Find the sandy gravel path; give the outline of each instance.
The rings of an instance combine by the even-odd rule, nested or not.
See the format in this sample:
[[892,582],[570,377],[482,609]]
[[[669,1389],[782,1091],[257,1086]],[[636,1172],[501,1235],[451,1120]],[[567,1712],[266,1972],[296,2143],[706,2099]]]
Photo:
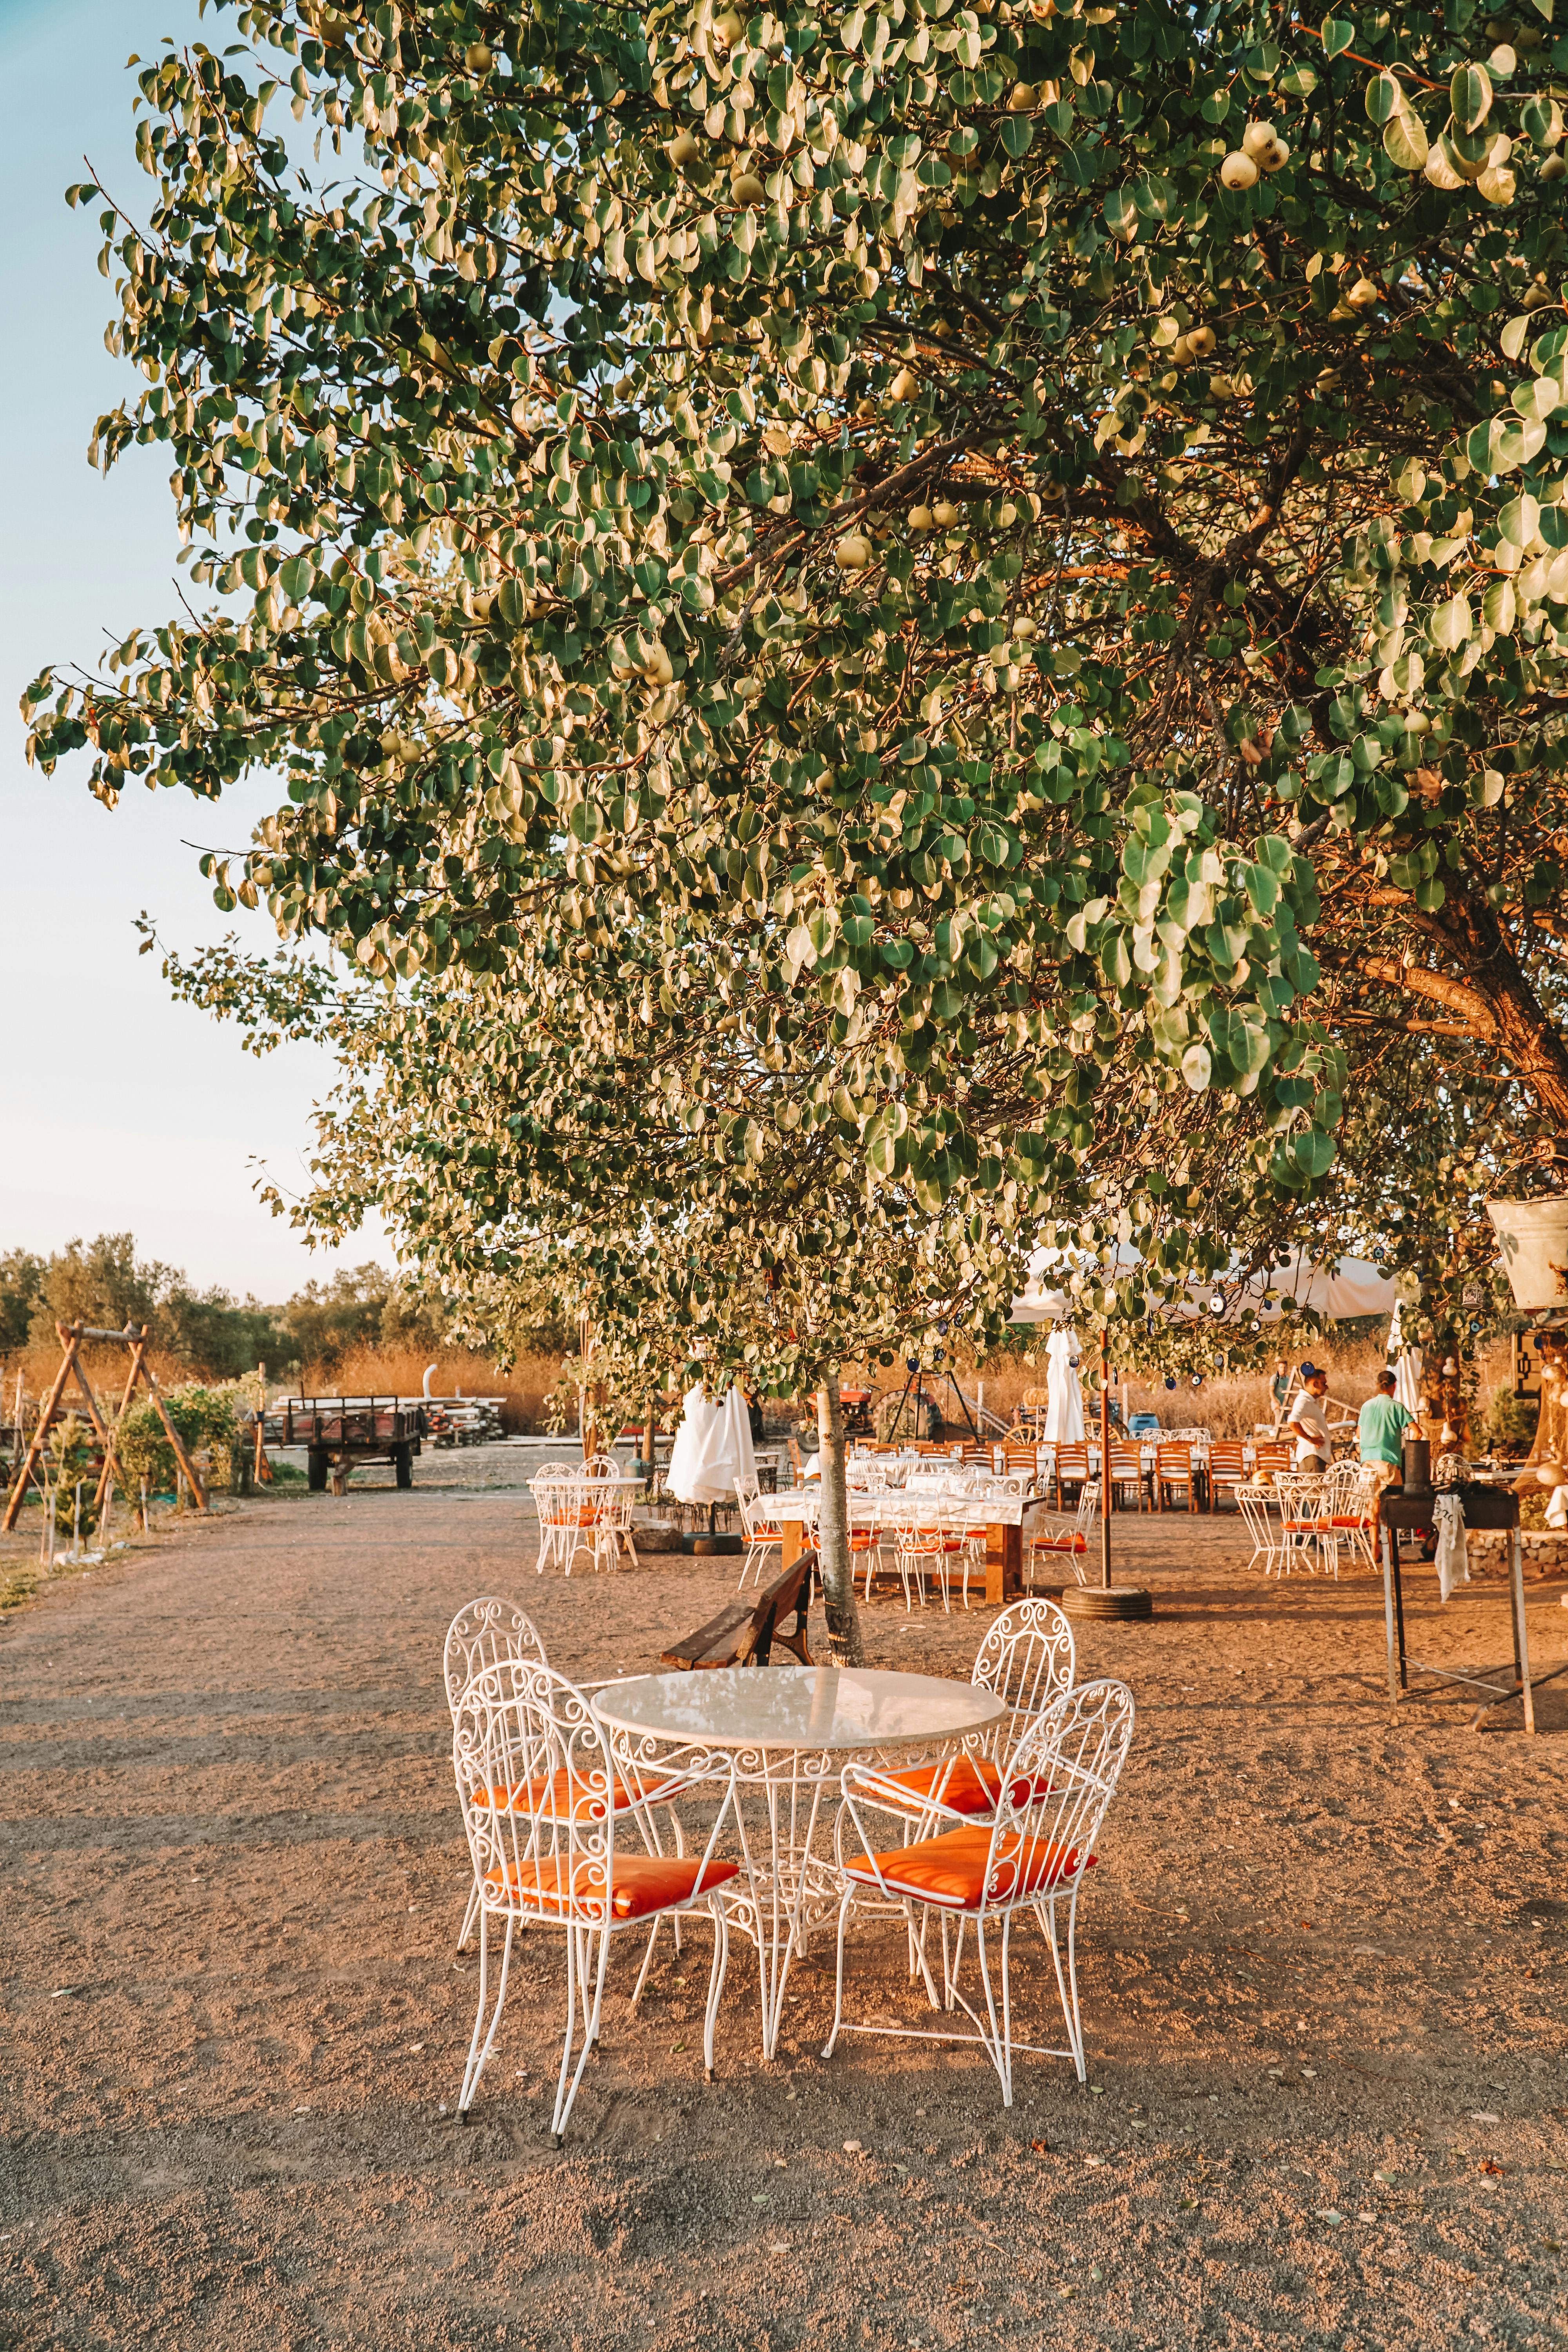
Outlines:
[[[1369,1580],[1261,1586],[1230,1521],[1118,1521],[1126,1555],[1160,1590],[1156,1624],[1085,1632],[1081,1672],[1123,1671],[1138,1696],[1140,1728],[1080,1935],[1092,2087],[1058,2063],[1025,2060],[1010,2115],[977,2053],[865,2040],[817,2059],[830,2008],[830,1950],[801,1965],[781,2061],[757,2060],[755,1973],[735,1947],[712,2087],[700,2071],[704,1950],[664,1958],[639,2020],[614,2002],[563,2154],[550,2148],[544,2085],[562,2000],[558,1947],[525,1947],[500,2047],[468,2131],[451,2119],[477,1967],[452,1951],[466,1870],[451,1788],[438,1656],[453,1609],[485,1589],[522,1598],[567,1673],[637,1671],[713,1608],[733,1576],[724,1563],[651,1559],[639,1574],[538,1580],[526,1498],[437,1460],[415,1490],[263,1503],[45,1592],[0,1628],[0,2022],[6,2143],[0,2165],[0,2343],[21,2347],[466,2348],[1042,2346],[1561,2347],[1568,2202],[1568,2075],[1563,2066],[1568,1678],[1542,1696],[1542,1737],[1471,1729],[1465,1704],[1379,1698],[1379,1598]],[[873,1663],[963,1675],[988,1616],[908,1620],[890,1601],[869,1613]],[[1507,1644],[1500,1585],[1454,1602],[1426,1642],[1456,1658],[1498,1658]],[[910,2011],[895,1939],[868,1931],[853,1978],[866,2014]],[[1568,1613],[1548,1585],[1530,1596],[1538,1662],[1563,1656]],[[1023,1938],[1022,2010],[1048,2018],[1039,1947]]]

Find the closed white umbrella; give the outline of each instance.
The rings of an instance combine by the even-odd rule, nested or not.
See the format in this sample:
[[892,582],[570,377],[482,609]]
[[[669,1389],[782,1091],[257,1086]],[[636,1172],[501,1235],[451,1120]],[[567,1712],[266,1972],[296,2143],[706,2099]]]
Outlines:
[[1075,1332],[1059,1325],[1047,1342],[1047,1412],[1043,1434],[1048,1444],[1079,1444],[1085,1440],[1086,1431],[1081,1391],[1073,1360],[1079,1353]]
[[1420,1385],[1423,1370],[1423,1351],[1417,1347],[1405,1345],[1402,1329],[1402,1306],[1396,1302],[1388,1339],[1388,1353],[1394,1362],[1395,1373],[1395,1400],[1413,1414],[1418,1416],[1420,1410]]
[[745,1402],[738,1384],[731,1385],[721,1403],[712,1401],[699,1383],[684,1398],[681,1422],[675,1437],[666,1490],[682,1503],[714,1504],[730,1501],[742,1479],[755,1479],[755,1464]]

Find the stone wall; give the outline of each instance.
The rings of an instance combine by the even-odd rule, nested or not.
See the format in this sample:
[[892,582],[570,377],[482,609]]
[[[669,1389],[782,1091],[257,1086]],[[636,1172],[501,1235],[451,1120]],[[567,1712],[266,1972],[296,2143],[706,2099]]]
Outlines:
[[[1525,1530],[1522,1536],[1523,1572],[1527,1580],[1546,1580],[1568,1571],[1568,1533]],[[1467,1553],[1472,1577],[1479,1573],[1506,1575],[1508,1564],[1507,1547],[1511,1538],[1508,1530],[1469,1530],[1467,1537]]]

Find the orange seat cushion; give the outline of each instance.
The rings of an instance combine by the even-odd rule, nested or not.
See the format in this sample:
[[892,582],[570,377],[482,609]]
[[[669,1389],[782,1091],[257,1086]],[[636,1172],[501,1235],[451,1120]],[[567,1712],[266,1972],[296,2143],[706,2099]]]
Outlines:
[[1281,1523],[1284,1532],[1307,1533],[1316,1533],[1321,1531],[1323,1522],[1306,1519],[1286,1519]]
[[[934,1794],[942,1804],[965,1814],[993,1811],[998,1801],[1001,1785],[1001,1770],[991,1759],[963,1757],[951,1763],[910,1771],[879,1775],[880,1780],[908,1792],[914,1804],[922,1804]],[[1016,1806],[1028,1801],[1028,1785],[1021,1777],[1012,1784],[1011,1801]],[[1034,1782],[1034,1800],[1042,1801],[1051,1792],[1048,1779],[1042,1778]]]
[[1088,1550],[1088,1539],[1084,1534],[1077,1531],[1054,1535],[1035,1537],[1032,1540],[1034,1549],[1080,1554]]
[[[601,1773],[575,1774],[562,1767],[548,1781],[541,1776],[506,1788],[478,1788],[472,1792],[475,1805],[550,1821],[596,1822],[605,1819],[605,1781]],[[658,1803],[672,1783],[663,1779],[647,1780],[630,1788],[617,1777],[614,1782],[613,1803],[616,1813],[624,1813],[638,1802]]]
[[[736,1876],[740,1866],[732,1862],[689,1858],[616,1853],[612,1864],[610,1908],[618,1920],[638,1917],[689,1900],[699,1893],[710,1891]],[[498,1866],[486,1873],[485,1885],[495,1895],[510,1895],[555,1909],[601,1907],[604,1900],[604,1864],[579,1858],[574,1881],[567,1881],[571,1857],[563,1854]]]
[[[986,1891],[988,1866],[992,1876],[991,1904],[1003,1904],[1047,1893],[1075,1874],[1079,1866],[1079,1853],[1050,1841],[1014,1834],[1001,1841],[993,1864],[991,1830],[979,1827],[962,1829],[876,1856],[876,1869],[868,1860],[845,1864],[846,1874],[859,1884],[878,1885],[878,1872],[889,1891],[954,1909],[977,1910]],[[1096,1857],[1088,1856],[1083,1868],[1094,1867]]]
[[584,1528],[595,1527],[602,1523],[607,1515],[599,1507],[549,1513],[545,1524],[554,1527]]
[[1333,1516],[1329,1524],[1335,1529],[1359,1530],[1371,1528],[1372,1522],[1371,1517],[1363,1515]]

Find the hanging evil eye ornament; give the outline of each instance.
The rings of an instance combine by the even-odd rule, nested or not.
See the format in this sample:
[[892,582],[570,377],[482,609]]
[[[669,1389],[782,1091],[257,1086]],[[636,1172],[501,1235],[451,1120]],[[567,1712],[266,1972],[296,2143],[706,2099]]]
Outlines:
[[907,1370],[912,1374],[918,1372],[921,1368],[920,1360],[916,1358],[906,1358],[905,1361]]
[[1165,1389],[1169,1391],[1174,1391],[1177,1386],[1176,1378],[1173,1375],[1167,1375],[1164,1383]]
[[1200,1390],[1204,1384],[1204,1376],[1200,1373],[1194,1372],[1191,1377],[1191,1384],[1194,1390]]

